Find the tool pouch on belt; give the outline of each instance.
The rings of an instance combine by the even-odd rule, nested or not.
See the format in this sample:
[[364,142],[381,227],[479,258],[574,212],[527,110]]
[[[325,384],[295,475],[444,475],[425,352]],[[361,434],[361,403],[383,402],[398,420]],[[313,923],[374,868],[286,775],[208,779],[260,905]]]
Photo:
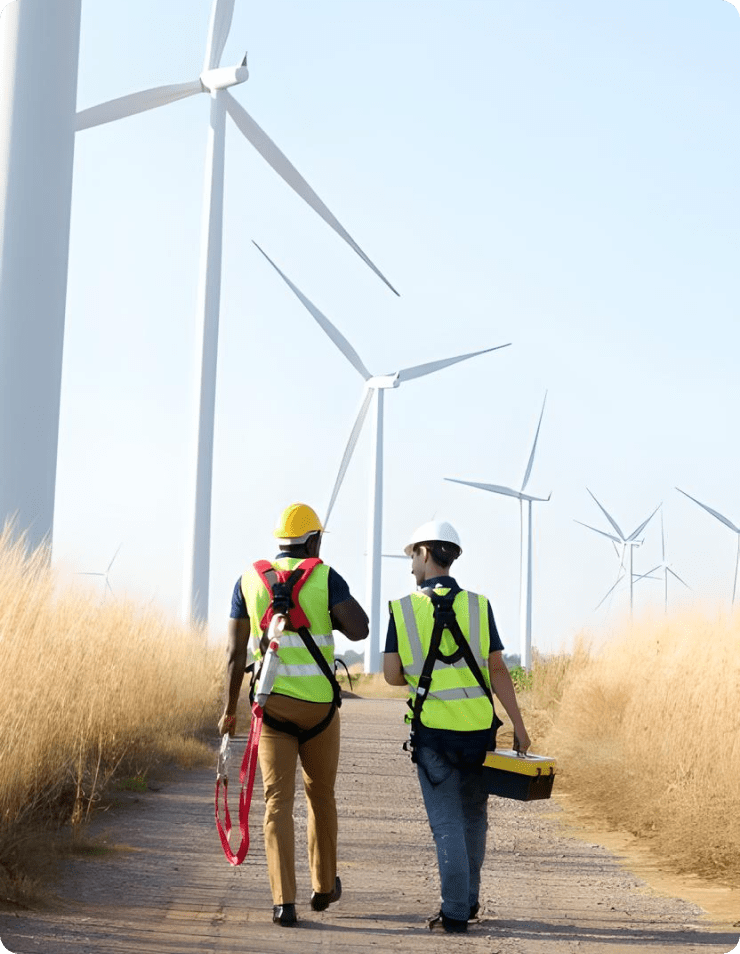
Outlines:
[[[454,600],[459,590],[451,590],[446,594],[441,594],[431,589],[425,589],[421,591],[431,599],[434,611],[434,622],[429,650],[425,659],[414,699],[407,701],[411,711],[410,736],[403,746],[405,751],[409,751],[413,762],[417,761],[415,749],[418,726],[421,725],[420,715],[431,686],[433,670],[437,659],[446,664],[453,664],[462,658],[491,703],[493,714],[489,746],[491,751],[495,750],[497,729],[503,724],[496,714],[491,690],[485,680],[475,656],[458,623],[453,606]],[[443,654],[440,649],[442,636],[445,630],[449,630],[458,648],[451,654]]]

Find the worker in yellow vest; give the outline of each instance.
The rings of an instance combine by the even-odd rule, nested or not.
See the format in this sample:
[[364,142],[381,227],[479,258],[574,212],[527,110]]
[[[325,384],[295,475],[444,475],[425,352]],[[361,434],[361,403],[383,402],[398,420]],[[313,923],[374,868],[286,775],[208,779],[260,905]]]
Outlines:
[[516,750],[526,752],[530,744],[507,667],[502,659],[502,645],[487,598],[461,589],[448,570],[463,551],[455,527],[444,521],[432,521],[416,529],[404,550],[411,559],[411,570],[419,590],[390,604],[390,619],[384,655],[384,676],[389,685],[409,685],[411,735],[408,743],[417,767],[422,795],[436,846],[442,901],[440,912],[428,922],[430,929],[438,928],[448,933],[463,933],[479,913],[480,873],[485,854],[487,827],[487,794],[482,777],[482,766],[487,750],[495,748],[495,730],[502,724],[494,712],[493,694],[497,695],[513,724]]
[[280,639],[279,662],[273,688],[263,709],[263,727],[258,751],[266,804],[264,831],[268,870],[273,900],[273,922],[285,927],[297,924],[293,812],[297,758],[301,761],[308,808],[307,841],[312,884],[311,909],[321,912],[341,896],[341,882],[336,873],[337,815],[334,790],[340,748],[339,689],[334,676],[334,629],[353,641],[362,640],[368,635],[368,616],[350,593],[346,580],[318,558],[324,528],[313,508],[299,502],[284,509],[274,533],[280,549],[273,561],[260,561],[247,569],[235,585],[229,627],[227,672],[228,696],[219,727],[221,734],[235,732],[237,704],[249,656],[258,667],[267,650],[267,636],[273,594],[288,587],[291,606],[288,623]]

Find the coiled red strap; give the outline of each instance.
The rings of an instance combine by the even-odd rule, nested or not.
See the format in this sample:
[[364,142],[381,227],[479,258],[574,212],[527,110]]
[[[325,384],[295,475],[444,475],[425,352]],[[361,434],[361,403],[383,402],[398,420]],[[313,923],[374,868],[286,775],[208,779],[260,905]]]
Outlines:
[[225,856],[231,865],[236,866],[240,865],[248,853],[249,845],[249,815],[256,772],[259,741],[263,722],[263,709],[255,702],[252,706],[252,716],[249,735],[240,771],[240,788],[238,813],[241,842],[235,853],[230,846],[231,828],[231,819],[228,807],[228,778],[223,779],[223,791],[224,825],[221,821],[219,809],[219,796],[221,788],[221,779],[217,778],[215,798],[215,816],[217,828]]

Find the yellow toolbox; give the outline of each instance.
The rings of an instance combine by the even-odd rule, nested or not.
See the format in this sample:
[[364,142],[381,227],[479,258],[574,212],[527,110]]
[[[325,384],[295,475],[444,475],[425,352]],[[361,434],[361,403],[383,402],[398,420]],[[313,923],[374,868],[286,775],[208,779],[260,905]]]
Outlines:
[[552,792],[555,770],[555,760],[546,756],[532,755],[521,755],[513,750],[497,750],[488,753],[484,762],[483,772],[489,794],[525,801],[549,798]]

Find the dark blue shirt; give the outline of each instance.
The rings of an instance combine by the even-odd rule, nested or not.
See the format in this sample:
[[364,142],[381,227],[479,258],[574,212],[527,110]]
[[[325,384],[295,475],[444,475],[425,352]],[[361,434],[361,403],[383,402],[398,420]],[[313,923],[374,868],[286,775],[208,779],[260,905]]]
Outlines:
[[[485,659],[491,652],[502,651],[504,648],[497,630],[490,602],[486,600],[488,611],[488,618],[490,638],[489,650],[483,654]],[[388,628],[384,653],[398,653],[398,639],[395,620],[391,612]],[[429,588],[443,587],[455,590],[460,589],[454,578],[446,575],[428,579],[424,581],[423,588]]]
[[[328,606],[329,610],[351,598],[349,585],[333,568],[329,568],[328,579]],[[237,581],[233,591],[232,597],[230,619],[249,619],[248,613],[241,586],[241,576]],[[276,560],[291,556],[291,554],[279,553],[275,558]]]

